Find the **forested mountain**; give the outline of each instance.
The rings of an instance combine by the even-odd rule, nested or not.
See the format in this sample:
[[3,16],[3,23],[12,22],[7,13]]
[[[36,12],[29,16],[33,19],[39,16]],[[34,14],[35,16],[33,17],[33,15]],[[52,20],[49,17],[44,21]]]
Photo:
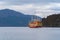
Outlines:
[[55,14],[47,16],[47,18],[43,18],[42,20],[43,26],[48,27],[60,27],[60,14]]

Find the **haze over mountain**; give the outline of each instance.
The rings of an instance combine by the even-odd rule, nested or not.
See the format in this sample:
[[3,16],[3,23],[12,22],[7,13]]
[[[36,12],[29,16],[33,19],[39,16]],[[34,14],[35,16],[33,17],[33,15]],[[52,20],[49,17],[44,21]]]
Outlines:
[[[17,27],[18,26],[27,26],[29,22],[31,19],[31,17],[34,15],[24,15],[23,13],[19,12],[9,9],[2,9],[4,10],[0,10],[0,26],[12,26],[10,27],[15,26]],[[41,17],[37,17],[40,18],[41,20]],[[36,16],[35,15],[35,17],[36,17]]]

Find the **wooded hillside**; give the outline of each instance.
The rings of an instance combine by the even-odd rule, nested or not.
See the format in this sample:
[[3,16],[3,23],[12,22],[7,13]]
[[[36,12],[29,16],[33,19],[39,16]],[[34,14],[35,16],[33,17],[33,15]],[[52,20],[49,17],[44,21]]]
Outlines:
[[60,14],[55,14],[47,16],[47,18],[43,18],[42,20],[43,26],[50,27],[60,27]]

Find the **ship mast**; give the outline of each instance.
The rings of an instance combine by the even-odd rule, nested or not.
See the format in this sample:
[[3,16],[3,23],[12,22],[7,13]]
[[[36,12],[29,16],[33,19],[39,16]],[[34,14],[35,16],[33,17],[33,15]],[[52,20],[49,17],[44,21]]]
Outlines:
[[31,18],[33,22],[36,18],[37,18],[35,14],[36,14],[36,12],[34,8],[33,15]]
[[39,12],[35,9],[34,8],[33,15],[31,18],[31,21],[37,20],[41,20],[37,17],[37,12]]
[[32,18],[31,16],[31,21],[34,21],[34,15],[35,17],[34,13],[35,15],[35,9],[33,9]]

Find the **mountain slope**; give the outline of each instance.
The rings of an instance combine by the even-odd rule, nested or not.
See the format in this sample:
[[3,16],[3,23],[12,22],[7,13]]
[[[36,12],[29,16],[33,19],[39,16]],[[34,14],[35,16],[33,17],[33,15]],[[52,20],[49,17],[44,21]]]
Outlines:
[[[0,10],[0,26],[17,26],[15,27],[20,26],[27,26],[29,22],[31,19],[31,17],[34,15],[24,15],[23,13],[19,12],[9,9],[2,9],[4,10]],[[39,18],[41,19],[40,16]]]
[[60,27],[60,14],[53,14],[48,16],[46,17],[48,18],[43,18],[42,20],[43,26],[48,27]]

